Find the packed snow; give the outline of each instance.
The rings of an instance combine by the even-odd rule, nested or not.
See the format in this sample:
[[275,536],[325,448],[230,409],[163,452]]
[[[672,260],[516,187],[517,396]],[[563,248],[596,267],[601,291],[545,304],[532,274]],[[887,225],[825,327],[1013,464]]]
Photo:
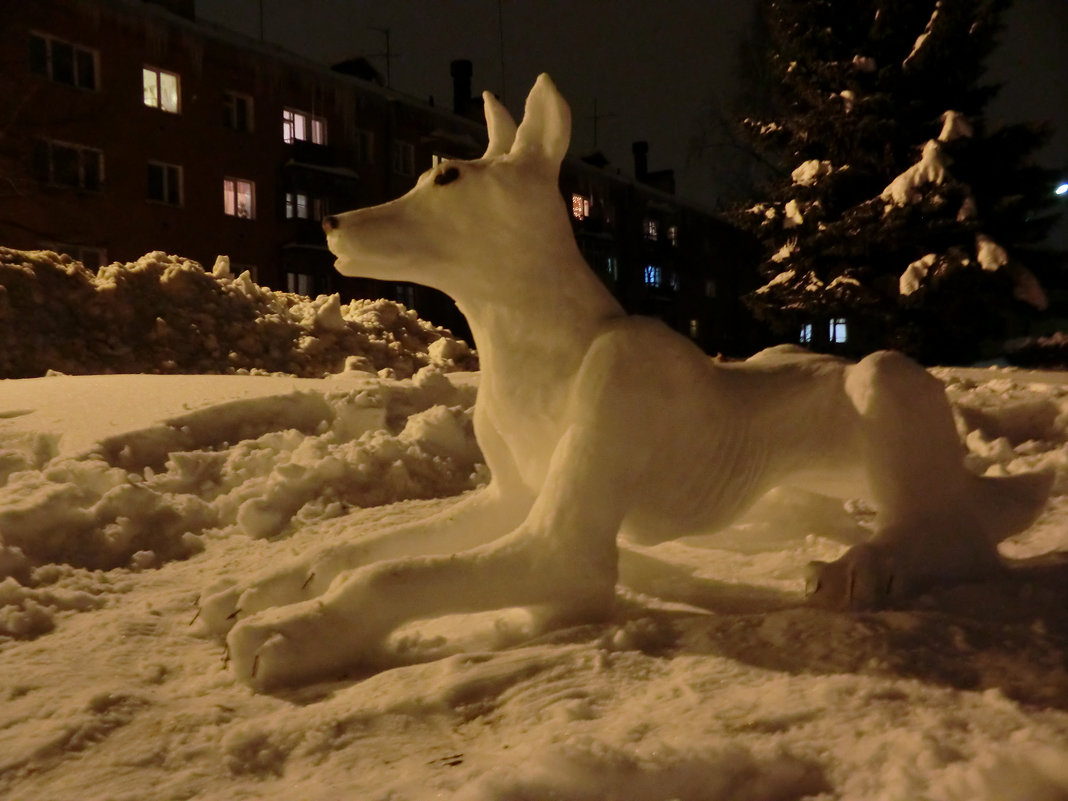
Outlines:
[[[199,591],[225,575],[254,573],[290,555],[444,509],[485,474],[470,463],[474,440],[465,417],[478,376],[429,370],[401,381],[351,373],[321,380],[274,376],[57,376],[0,382],[4,458],[22,463],[7,479],[0,532],[23,532],[3,550],[0,740],[0,795],[14,800],[187,798],[420,799],[908,799],[1034,801],[1068,796],[1067,566],[1061,554],[1068,542],[1068,375],[1004,370],[941,370],[975,471],[996,475],[1049,467],[1058,472],[1053,504],[1035,526],[1002,546],[1014,566],[1002,578],[933,591],[906,608],[856,615],[823,612],[802,604],[805,562],[835,556],[868,522],[866,509],[780,496],[717,537],[631,550],[627,557],[655,567],[661,581],[638,589],[622,586],[615,618],[493,651],[495,620],[439,619],[407,632],[410,647],[441,651],[435,661],[274,695],[255,694],[232,677],[218,642],[197,635],[192,624]],[[244,531],[233,519],[244,498],[271,498],[285,525]],[[109,564],[90,563],[102,547]]]
[[158,252],[148,254],[130,264],[114,263],[94,273],[69,257],[46,251],[26,252],[0,247],[0,341],[19,345],[0,348],[0,377],[16,378],[42,376],[50,371],[74,374],[115,373],[247,373],[280,372],[310,378],[354,370],[406,378],[430,363],[450,369],[475,369],[478,361],[466,344],[396,303],[387,300],[340,302],[338,295],[309,298],[259,286],[247,271],[233,277],[227,257],[220,257],[210,272],[195,262]]

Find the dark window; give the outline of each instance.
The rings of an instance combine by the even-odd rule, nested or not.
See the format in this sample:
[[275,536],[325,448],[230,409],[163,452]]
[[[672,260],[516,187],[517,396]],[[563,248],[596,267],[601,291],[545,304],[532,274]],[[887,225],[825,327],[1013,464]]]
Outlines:
[[227,91],[224,97],[224,126],[236,131],[249,132],[253,130],[253,101],[251,97]]
[[45,76],[49,76],[48,57],[48,46],[46,40],[36,35],[31,35],[29,43],[30,61],[30,65],[31,71],[37,74]]
[[97,89],[96,51],[91,50],[45,36],[31,34],[29,40],[29,55],[31,71],[49,78],[55,82],[90,90]]
[[172,205],[182,205],[182,193],[181,189],[182,177],[181,167],[174,165],[159,163],[149,163],[147,167],[147,197],[151,200]]
[[103,183],[103,155],[100,151],[90,148],[45,140],[41,140],[36,144],[34,154],[34,171],[39,180],[48,183],[99,192]]

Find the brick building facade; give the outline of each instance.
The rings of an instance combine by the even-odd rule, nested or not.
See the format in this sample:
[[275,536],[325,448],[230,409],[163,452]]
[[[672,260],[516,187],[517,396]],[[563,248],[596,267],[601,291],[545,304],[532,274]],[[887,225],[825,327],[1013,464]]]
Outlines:
[[[195,19],[191,0],[38,0],[0,5],[0,108],[0,245],[65,251],[92,266],[164,249],[211,265],[217,253],[228,254],[234,267],[250,269],[260,284],[307,294],[339,291],[343,298],[385,295],[418,309],[422,316],[463,332],[464,323],[448,299],[431,289],[342,277],[333,270],[318,221],[325,214],[379,203],[404,193],[438,157],[477,158],[487,137],[466,61],[453,64],[455,95],[452,107],[443,109],[382,87],[359,58],[332,69]],[[636,181],[580,159],[567,159],[561,175],[562,201],[571,212],[577,239],[589,262],[630,311],[659,316],[710,350],[745,352],[751,328],[738,302],[748,254],[746,239],[712,215],[673,196],[669,173],[647,173],[644,149],[636,145]]]

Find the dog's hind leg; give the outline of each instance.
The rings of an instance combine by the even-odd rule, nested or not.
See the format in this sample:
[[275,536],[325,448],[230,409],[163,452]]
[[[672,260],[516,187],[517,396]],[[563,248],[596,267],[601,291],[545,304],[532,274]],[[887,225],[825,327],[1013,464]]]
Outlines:
[[616,538],[628,489],[616,469],[598,457],[598,440],[573,427],[557,446],[543,490],[526,519],[511,533],[489,544],[460,553],[414,557],[378,562],[339,577],[326,593],[316,599],[265,611],[238,623],[228,637],[229,650],[237,677],[260,689],[290,685],[338,675],[357,665],[381,667],[406,661],[403,655],[390,653],[386,645],[390,633],[406,622],[449,614],[528,606],[538,613],[536,620],[557,625],[563,620],[587,620],[607,615],[613,607],[617,568]]
[[815,602],[831,606],[853,608],[878,606],[888,598],[908,594],[938,582],[970,579],[996,572],[1002,566],[997,550],[997,541],[1029,525],[1043,505],[1050,482],[1045,475],[1019,476],[1006,479],[979,478],[964,466],[964,450],[958,436],[943,385],[919,365],[897,352],[878,352],[847,369],[845,389],[859,416],[861,453],[877,511],[875,535],[870,542],[855,546],[835,563],[814,565]]

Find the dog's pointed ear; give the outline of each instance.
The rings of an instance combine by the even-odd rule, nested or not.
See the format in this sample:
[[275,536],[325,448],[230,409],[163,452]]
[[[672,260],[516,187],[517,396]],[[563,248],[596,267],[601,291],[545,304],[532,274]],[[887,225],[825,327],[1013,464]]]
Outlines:
[[488,158],[506,154],[511,150],[516,136],[517,126],[509,112],[496,98],[491,92],[485,91],[483,95],[485,115],[489,137],[489,144],[483,157]]
[[511,154],[522,157],[534,157],[545,160],[557,168],[568,150],[571,128],[571,115],[568,105],[547,74],[541,74],[527,97],[523,120],[517,131]]

